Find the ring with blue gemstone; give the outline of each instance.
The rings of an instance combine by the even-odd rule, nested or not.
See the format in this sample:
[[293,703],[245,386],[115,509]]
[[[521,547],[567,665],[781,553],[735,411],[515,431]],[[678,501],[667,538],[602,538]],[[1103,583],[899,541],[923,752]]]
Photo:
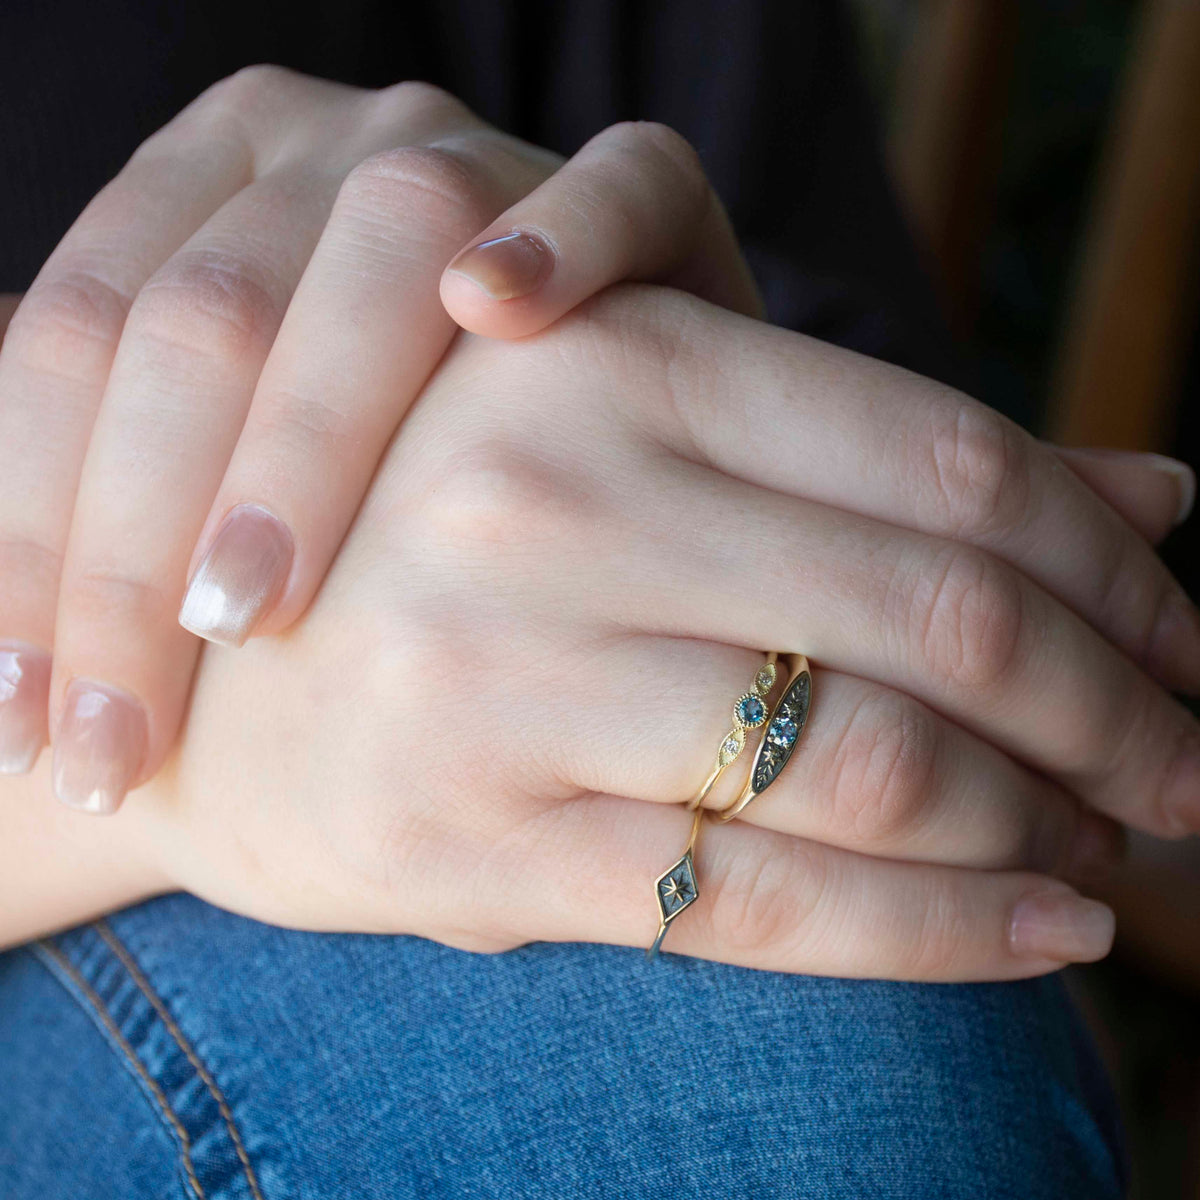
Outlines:
[[766,721],[765,732],[756,752],[745,787],[735,800],[717,815],[722,822],[732,819],[775,781],[791,757],[806,726],[811,706],[812,692],[811,668],[805,656],[798,656],[793,663],[791,675],[781,697]]
[[[769,702],[779,678],[777,653],[771,653],[756,673],[750,689],[734,702],[732,727],[720,743],[712,770],[687,807],[694,812],[690,834],[681,856],[655,880],[654,886],[659,918],[658,934],[646,953],[651,959],[656,955],[670,924],[699,898],[699,887],[695,871],[694,856],[704,816],[703,803],[722,774],[741,754],[746,745],[748,732],[763,729],[763,735],[757,749],[746,788],[753,786],[766,746],[771,748],[769,757],[776,775],[790,754],[807,715],[807,700],[802,714],[795,703],[785,707],[783,700],[771,710]],[[784,702],[794,689],[795,670],[785,697]],[[753,794],[757,794],[769,785],[768,780]],[[808,660],[802,660],[806,673]]]

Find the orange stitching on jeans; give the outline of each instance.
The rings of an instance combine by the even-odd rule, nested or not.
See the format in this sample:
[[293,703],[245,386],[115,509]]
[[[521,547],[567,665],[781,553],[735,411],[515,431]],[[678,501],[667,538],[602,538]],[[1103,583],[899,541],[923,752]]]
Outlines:
[[205,1200],[205,1194],[195,1174],[191,1158],[190,1139],[180,1120],[171,1108],[166,1096],[138,1058],[132,1047],[120,1031],[98,995],[69,959],[62,952],[59,948],[48,941],[43,940],[36,943],[62,969],[81,991],[92,1006],[119,1047],[150,1089],[179,1138],[187,1178],[199,1200]]
[[105,922],[101,920],[94,923],[93,927],[118,957],[137,985],[156,1010],[174,1039],[215,1099],[245,1173],[249,1187],[255,1200],[263,1200],[256,1177],[243,1144],[232,1113],[222,1092],[211,1075],[197,1056],[171,1016],[164,1003],[151,986],[135,960]]

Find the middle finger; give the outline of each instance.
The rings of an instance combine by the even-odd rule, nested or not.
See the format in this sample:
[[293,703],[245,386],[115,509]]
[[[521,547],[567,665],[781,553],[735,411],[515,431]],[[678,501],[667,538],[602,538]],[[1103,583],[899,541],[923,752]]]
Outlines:
[[822,665],[882,683],[919,699],[1120,821],[1166,836],[1181,836],[1200,822],[1200,730],[1193,716],[1065,606],[1006,564],[975,548],[898,528],[743,483],[688,462],[656,460],[656,501],[616,518],[607,536],[597,527],[588,536],[593,568],[620,586],[598,586],[586,593],[596,605],[595,619],[649,632],[805,653]]

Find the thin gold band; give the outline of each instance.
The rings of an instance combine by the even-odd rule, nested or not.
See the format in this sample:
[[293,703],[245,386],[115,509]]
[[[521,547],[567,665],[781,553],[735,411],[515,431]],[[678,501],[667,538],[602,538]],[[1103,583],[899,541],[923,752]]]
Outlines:
[[752,689],[735,701],[733,729],[722,740],[714,767],[687,807],[694,815],[689,836],[681,857],[655,880],[655,897],[659,912],[659,930],[647,953],[648,959],[656,956],[670,924],[699,898],[699,889],[693,863],[705,810],[701,806],[722,774],[740,755],[745,746],[747,730],[763,728],[763,736],[758,745],[745,786],[733,802],[718,814],[721,821],[730,820],[773,782],[788,761],[806,723],[811,699],[811,674],[807,658],[796,656],[786,689],[770,712],[765,705],[778,680],[777,653],[772,652],[756,674]]
[[[735,702],[733,727],[722,740],[713,770],[692,800],[687,804],[688,811],[700,808],[722,774],[739,756],[745,745],[747,730],[761,727],[767,720],[767,711],[765,703],[777,680],[777,652],[771,652],[763,666],[757,671],[751,691],[744,694]],[[742,713],[743,707],[756,701],[761,708],[761,718],[753,712]]]

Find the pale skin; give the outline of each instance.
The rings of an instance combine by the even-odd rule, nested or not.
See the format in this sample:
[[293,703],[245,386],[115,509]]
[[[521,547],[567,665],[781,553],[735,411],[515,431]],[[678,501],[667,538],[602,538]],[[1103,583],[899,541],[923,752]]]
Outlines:
[[[582,157],[538,187],[532,166],[509,210],[426,253],[437,269],[367,272],[337,240],[336,204],[271,339],[177,360],[144,351],[138,292],[96,393],[96,428],[81,434],[79,485],[50,632],[17,563],[0,577],[7,636],[54,644],[49,727],[71,677],[104,679],[145,706],[149,733],[130,799],[103,821],[48,804],[49,763],[5,784],[0,938],[8,944],[154,893],[180,887],[257,918],[305,928],[409,932],[488,951],[545,938],[646,944],[656,924],[649,882],[676,857],[689,821],[677,806],[697,787],[765,648],[809,655],[815,664],[813,721],[784,776],[740,818],[707,834],[697,862],[703,897],[671,931],[671,949],[761,968],[912,979],[1014,978],[1103,955],[1112,937],[1112,915],[1064,883],[1114,855],[1119,822],[1169,837],[1200,828],[1200,753],[1195,722],[1165,689],[1200,684],[1200,623],[1149,547],[1178,514],[1183,474],[1150,460],[1055,454],[967,397],[908,373],[768,326],[709,199],[691,206],[692,225],[661,219],[669,196],[706,196],[686,149],[655,128],[617,161]],[[205,652],[173,621],[188,575],[223,516],[238,504],[262,504],[288,523],[297,551],[285,588],[243,649]],[[556,250],[550,281],[522,300],[497,299],[445,265],[459,246],[530,229]],[[415,235],[392,186],[451,187],[477,198],[476,177],[422,151],[391,174],[373,167],[363,197],[407,268]],[[187,442],[216,361],[249,417]],[[278,405],[330,389],[362,409],[336,408],[340,425],[280,418]],[[174,431],[173,488],[135,433],[148,420],[140,395]],[[10,384],[33,358],[9,338],[0,359],[0,414],[21,413]],[[128,585],[97,596],[95,579],[153,581],[164,603],[124,605]],[[398,310],[437,341],[394,345]],[[585,298],[626,276],[676,284],[623,287]],[[28,495],[2,519],[39,520]],[[38,308],[13,331],[36,345]],[[447,313],[479,336],[452,337]]]

